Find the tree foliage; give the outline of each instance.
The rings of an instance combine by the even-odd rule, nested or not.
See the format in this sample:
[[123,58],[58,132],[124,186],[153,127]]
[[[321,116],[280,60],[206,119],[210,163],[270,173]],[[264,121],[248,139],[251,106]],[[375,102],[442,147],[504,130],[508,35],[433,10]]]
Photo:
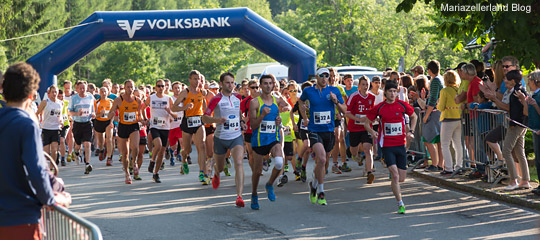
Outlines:
[[[437,31],[443,36],[459,40],[458,47],[463,46],[463,39],[472,39],[478,36],[480,44],[486,44],[493,36],[497,41],[496,47],[494,52],[495,58],[501,59],[504,56],[511,55],[516,57],[520,60],[520,64],[526,69],[539,68],[540,66],[540,58],[537,56],[540,51],[540,6],[540,0],[528,0],[518,1],[504,0],[495,2],[483,0],[471,0],[465,2],[461,0],[423,0],[427,4],[431,4],[432,8],[437,12],[437,16],[440,20],[437,24]],[[482,6],[486,6],[497,3],[503,5],[508,5],[508,11],[442,11],[442,6],[473,5],[479,4]],[[415,9],[417,0],[403,0],[396,8],[396,12],[409,12]],[[518,4],[525,7],[530,6],[530,13],[521,11],[517,12],[511,9]]]

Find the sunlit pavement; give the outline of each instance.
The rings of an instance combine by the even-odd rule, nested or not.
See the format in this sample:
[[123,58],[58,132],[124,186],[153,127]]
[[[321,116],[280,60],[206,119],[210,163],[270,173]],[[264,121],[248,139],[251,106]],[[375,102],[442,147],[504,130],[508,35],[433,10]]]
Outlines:
[[[179,172],[180,164],[171,167],[167,160],[165,170],[160,171],[161,184],[153,183],[151,174],[146,171],[149,162],[147,153],[141,171],[142,181],[135,181],[130,185],[125,184],[118,155],[114,155],[114,166],[108,167],[96,157],[92,157],[94,172],[84,176],[84,164],[78,165],[72,162],[61,168],[60,176],[65,181],[67,191],[72,194],[73,202],[70,210],[98,225],[105,239],[390,239],[539,239],[540,214],[531,211],[429,185],[410,178],[401,186],[407,210],[405,215],[398,215],[396,202],[392,194],[387,171],[377,162],[376,181],[370,185],[366,184],[366,178],[361,176],[363,168],[352,162],[348,163],[354,171],[338,175],[329,172],[324,187],[329,206],[312,205],[308,199],[307,183],[295,182],[292,170],[288,173],[289,181],[283,188],[275,187],[277,201],[269,202],[263,186],[271,172],[263,172],[259,187],[260,210],[250,210],[251,182],[251,173],[247,160],[244,161],[245,177],[244,192],[245,208],[235,208],[234,169],[230,178],[221,173],[221,184],[219,189],[215,190],[198,182],[198,167],[196,163],[196,153],[191,154],[194,164],[190,165],[190,174],[181,176]],[[309,161],[308,174],[313,170],[313,161]]]

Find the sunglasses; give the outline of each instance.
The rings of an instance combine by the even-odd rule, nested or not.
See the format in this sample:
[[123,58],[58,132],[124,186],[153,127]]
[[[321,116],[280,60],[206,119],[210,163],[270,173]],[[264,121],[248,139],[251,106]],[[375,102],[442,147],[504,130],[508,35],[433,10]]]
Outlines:
[[156,85],[156,87],[160,87],[161,88],[165,87],[165,85]]
[[320,78],[329,78],[329,75],[327,74],[322,74],[318,75]]
[[297,90],[289,90],[289,92],[297,92]]
[[253,86],[249,88],[253,89],[259,89],[259,87],[257,86]]
[[512,66],[515,66],[513,65],[503,65],[503,68],[508,68]]

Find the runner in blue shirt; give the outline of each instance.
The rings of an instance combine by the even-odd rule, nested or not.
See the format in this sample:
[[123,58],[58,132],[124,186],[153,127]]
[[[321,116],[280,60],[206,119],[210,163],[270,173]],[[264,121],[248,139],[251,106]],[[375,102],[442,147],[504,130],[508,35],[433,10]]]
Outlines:
[[[313,179],[309,182],[310,192],[310,200],[314,205],[317,201],[321,205],[327,205],[323,189],[326,162],[330,160],[328,154],[332,149],[335,142],[334,130],[335,110],[337,105],[340,112],[346,113],[344,101],[338,88],[328,85],[328,80],[331,72],[326,68],[319,68],[316,73],[316,77],[317,81],[315,85],[304,90],[299,100],[300,112],[304,120],[304,125],[308,126],[308,134],[310,142],[310,146],[315,154],[316,164]],[[307,117],[305,103],[308,99],[310,103],[309,114],[309,118]]]

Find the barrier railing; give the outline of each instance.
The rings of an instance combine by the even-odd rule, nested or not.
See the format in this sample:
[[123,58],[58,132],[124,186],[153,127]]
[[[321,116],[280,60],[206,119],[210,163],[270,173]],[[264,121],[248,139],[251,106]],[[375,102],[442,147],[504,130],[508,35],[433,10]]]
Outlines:
[[43,239],[48,240],[66,239],[73,240],[103,240],[99,227],[87,220],[76,215],[72,212],[65,208],[60,206],[53,206],[51,207],[44,207],[42,210],[42,228],[44,235]]
[[422,120],[424,116],[425,111],[424,111],[419,108],[415,108],[415,112],[417,116],[417,120],[414,135],[414,139],[412,139],[408,145],[407,156],[407,161],[408,165],[413,167],[412,171],[417,168],[427,157],[426,151],[423,143],[421,138],[422,134]]

